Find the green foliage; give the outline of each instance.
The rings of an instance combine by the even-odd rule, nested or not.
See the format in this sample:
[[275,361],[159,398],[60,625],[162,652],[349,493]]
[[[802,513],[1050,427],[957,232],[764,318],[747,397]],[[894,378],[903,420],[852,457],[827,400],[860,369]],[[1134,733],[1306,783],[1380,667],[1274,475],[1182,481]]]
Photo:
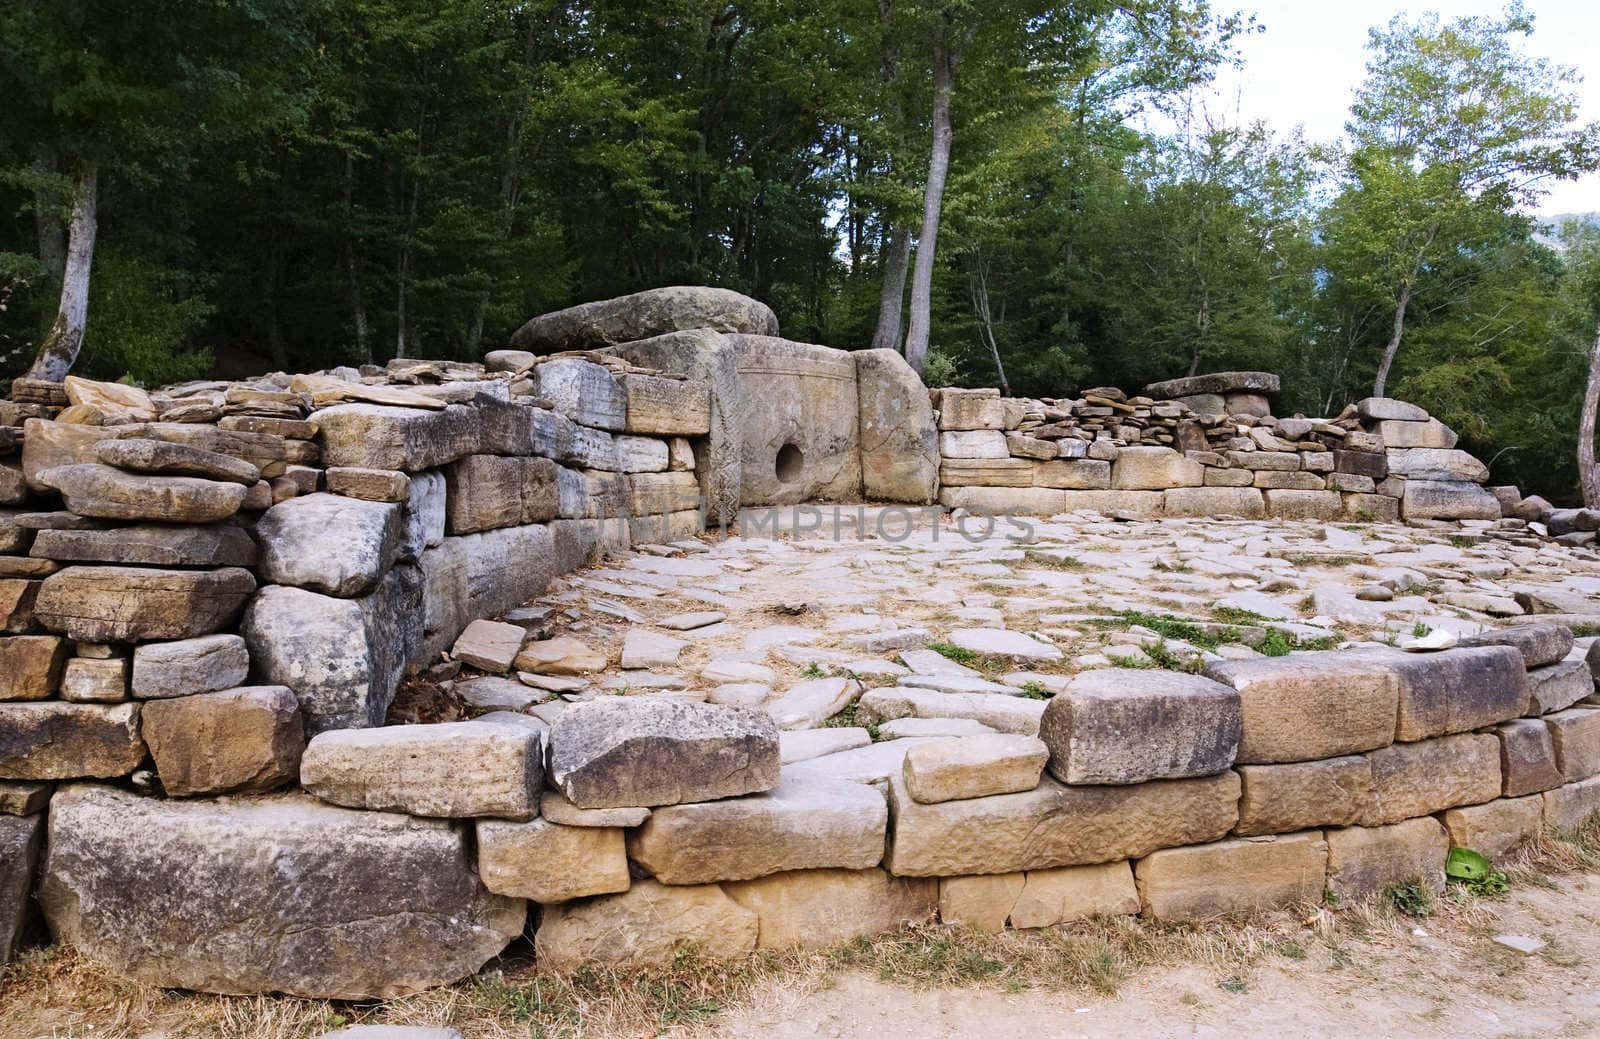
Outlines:
[[210,366],[212,357],[208,349],[186,350],[194,331],[210,316],[210,308],[197,290],[192,276],[179,270],[157,268],[108,249],[97,256],[90,306],[94,318],[86,336],[77,371],[88,377],[112,381],[126,379],[149,387],[203,377]]
[[1426,918],[1432,914],[1436,906],[1436,897],[1432,888],[1425,882],[1418,880],[1389,888],[1383,895],[1384,904],[1402,914],[1417,919]]
[[802,678],[812,680],[827,677],[827,671],[822,665],[815,661],[811,661],[806,664],[800,673]]
[[971,665],[979,661],[981,655],[976,652],[946,641],[936,641],[928,643],[927,648],[932,650],[950,660],[966,665]]
[[1051,694],[1043,685],[1036,681],[1031,680],[1023,683],[1021,687],[1022,695],[1026,698],[1037,700],[1047,700],[1051,698]]

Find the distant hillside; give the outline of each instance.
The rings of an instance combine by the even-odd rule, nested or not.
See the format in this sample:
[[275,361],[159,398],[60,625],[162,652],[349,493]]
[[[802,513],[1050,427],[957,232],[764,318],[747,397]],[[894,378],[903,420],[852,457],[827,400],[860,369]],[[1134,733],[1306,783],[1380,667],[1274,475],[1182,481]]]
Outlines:
[[1560,227],[1568,221],[1573,220],[1593,225],[1600,225],[1600,212],[1588,212],[1541,215],[1537,217],[1542,226],[1542,230],[1534,236],[1542,243],[1558,250],[1563,247],[1557,237]]

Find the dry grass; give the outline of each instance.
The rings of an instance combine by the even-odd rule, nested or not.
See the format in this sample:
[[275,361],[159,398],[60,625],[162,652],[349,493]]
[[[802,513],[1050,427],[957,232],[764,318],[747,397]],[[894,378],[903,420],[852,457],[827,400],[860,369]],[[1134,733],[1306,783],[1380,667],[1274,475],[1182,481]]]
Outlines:
[[[144,1039],[309,1039],[351,1023],[450,1025],[470,1039],[603,1039],[666,1034],[705,1035],[725,1010],[764,1009],[800,1001],[844,972],[860,971],[911,989],[974,987],[1013,992],[1033,990],[1108,997],[1142,974],[1198,967],[1225,993],[1249,992],[1259,970],[1306,960],[1305,967],[1377,980],[1390,970],[1384,953],[1412,948],[1419,923],[1436,939],[1485,949],[1475,982],[1482,990],[1521,999],[1527,965],[1520,957],[1499,954],[1486,938],[1495,930],[1496,902],[1451,889],[1421,922],[1382,898],[1341,908],[1306,906],[1258,914],[1247,919],[1199,925],[1156,924],[1134,917],[1098,918],[1038,931],[988,934],[957,927],[926,925],[854,941],[831,949],[760,954],[733,962],[703,962],[690,951],[668,970],[646,971],[587,968],[566,976],[540,971],[522,944],[484,973],[455,985],[372,1005],[277,997],[221,997],[164,990],[130,982],[70,952],[47,950],[25,955],[0,978],[0,1039]],[[1517,887],[1560,887],[1559,877],[1600,871],[1599,816],[1572,835],[1542,841],[1502,865]],[[1545,962],[1562,967],[1568,955],[1557,934]]]

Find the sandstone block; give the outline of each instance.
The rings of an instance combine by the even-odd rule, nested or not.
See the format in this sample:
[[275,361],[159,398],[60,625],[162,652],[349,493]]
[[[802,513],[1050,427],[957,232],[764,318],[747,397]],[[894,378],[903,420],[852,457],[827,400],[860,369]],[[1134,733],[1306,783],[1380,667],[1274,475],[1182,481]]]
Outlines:
[[1540,835],[1543,827],[1543,800],[1538,795],[1516,798],[1502,798],[1479,805],[1447,810],[1440,817],[1448,833],[1451,846],[1471,849],[1492,860],[1498,859]]
[[37,814],[47,808],[53,786],[47,782],[17,782],[5,781],[0,783],[0,815],[19,816],[27,816]]
[[407,665],[408,651],[421,644],[422,608],[420,574],[411,566],[396,566],[373,595],[360,599],[340,599],[297,588],[270,586],[255,597],[240,626],[259,681],[291,687],[299,700],[309,734],[337,728],[381,725]]
[[540,816],[550,822],[569,827],[628,828],[641,825],[653,814],[650,808],[628,808],[582,809],[574,805],[558,791],[547,789],[542,795],[540,803]]
[[140,735],[139,708],[136,704],[99,705],[50,702],[0,703],[0,779],[41,780],[76,778],[115,778],[129,774],[142,762],[146,747]]
[[207,523],[225,519],[238,511],[245,497],[245,488],[234,483],[187,477],[153,476],[129,473],[104,465],[91,463],[56,467],[39,472],[39,482],[60,492],[68,508],[79,516],[124,520],[155,520],[184,523]]
[[764,791],[777,785],[780,764],[777,728],[768,716],[741,708],[640,698],[616,698],[575,704],[564,710],[550,731],[549,773],[553,785],[579,807],[590,808],[670,805]]
[[1538,623],[1491,629],[1476,634],[1463,636],[1457,644],[1462,647],[1474,647],[1494,645],[1507,645],[1515,647],[1522,655],[1525,665],[1529,670],[1559,663],[1565,659],[1572,650],[1574,642],[1572,632],[1566,625],[1554,623]]
[[405,473],[392,470],[352,467],[334,467],[325,471],[324,475],[329,493],[375,502],[406,503],[410,496],[410,477]]
[[1145,394],[1158,400],[1163,400],[1205,394],[1253,393],[1263,395],[1276,395],[1280,390],[1280,381],[1276,373],[1241,371],[1237,372],[1220,372],[1172,379],[1150,384],[1145,387]]
[[408,494],[402,515],[403,521],[398,556],[404,560],[418,559],[425,550],[441,544],[446,536],[447,516],[447,493],[445,475],[439,471],[410,474]]
[[450,817],[487,816],[526,820],[536,816],[543,779],[542,738],[536,729],[480,721],[324,731],[311,740],[301,761],[300,778],[305,790],[326,801],[350,807],[402,811],[412,815]]
[[856,719],[864,725],[900,718],[950,718],[975,720],[998,731],[1033,736],[1038,735],[1045,703],[1002,693],[950,693],[907,687],[874,689],[864,693],[858,704]]
[[889,786],[892,833],[886,865],[892,873],[904,876],[941,876],[1009,872],[1105,862],[1142,856],[1160,848],[1218,840],[1237,822],[1238,776],[1229,772],[1203,779],[1155,781],[1127,786],[1068,787],[1046,777],[1034,791],[934,804],[917,803],[898,780]]
[[239,483],[249,488],[261,478],[260,468],[250,461],[195,446],[147,439],[104,440],[95,445],[95,454],[99,462],[105,465],[136,472],[197,477],[212,480]]
[[742,957],[755,950],[759,934],[759,917],[730,898],[719,885],[666,886],[650,879],[635,882],[627,892],[547,907],[535,937],[536,956],[541,964],[557,970],[571,970],[588,963],[633,969],[671,966],[681,952],[692,946],[699,954],[716,960]]
[[1100,864],[1028,871],[1024,875],[1024,885],[1010,911],[1010,921],[1013,927],[1024,929],[1052,926],[1095,916],[1129,915],[1139,912],[1140,903],[1130,863],[1125,860]]
[[21,634],[35,629],[34,610],[38,592],[42,584],[40,580],[8,579],[0,581],[0,632]]
[[480,619],[472,621],[458,638],[451,651],[452,658],[479,669],[502,674],[509,670],[529,634],[526,629],[518,625]]
[[693,473],[685,472],[634,473],[628,476],[628,513],[635,517],[653,517],[661,514],[696,510],[700,507],[699,485]]
[[1549,727],[1540,719],[1517,719],[1495,726],[1495,735],[1499,741],[1504,795],[1511,797],[1540,792],[1561,785],[1563,780],[1556,762],[1552,735]]
[[711,405],[709,387],[699,380],[675,379],[639,374],[625,374],[617,377],[626,401],[626,431],[634,434],[700,436],[708,434],[711,427]]
[[1065,459],[1035,463],[1031,474],[1033,487],[1075,490],[1106,490],[1111,486],[1111,462],[1084,458],[1080,459]]
[[1488,734],[1464,734],[1390,746],[1367,754],[1372,768],[1375,799],[1372,813],[1365,822],[1369,825],[1389,824],[1459,806],[1482,803],[1499,797],[1502,786],[1498,740]]
[[58,636],[19,636],[0,637],[0,701],[43,700],[56,694],[68,654],[68,645]]
[[483,420],[470,407],[453,404],[440,412],[357,402],[326,408],[317,413],[322,447],[322,459],[325,466],[388,469],[410,472],[433,469],[480,450]]
[[1253,485],[1259,489],[1323,491],[1327,488],[1325,478],[1315,473],[1302,471],[1293,472],[1263,471],[1255,474]]
[[668,471],[670,465],[670,454],[667,441],[651,437],[618,435],[614,440],[619,470],[625,473],[654,472]]
[[1322,760],[1283,764],[1239,765],[1242,787],[1240,818],[1234,832],[1242,836],[1253,836],[1327,827],[1356,825],[1370,816],[1375,807],[1371,763],[1365,755],[1352,755]]
[[723,890],[735,903],[757,915],[757,949],[827,946],[932,920],[937,907],[937,882],[932,879],[897,878],[879,869],[808,869],[723,885]]
[[902,770],[902,779],[909,795],[917,802],[927,804],[1032,790],[1038,785],[1049,751],[1044,742],[1031,736],[997,733],[934,741],[914,746],[907,752]]
[[1407,479],[1401,501],[1402,515],[1407,519],[1475,519],[1494,520],[1500,518],[1500,504],[1493,495],[1476,484],[1461,482],[1447,482]]
[[870,500],[900,501],[921,504],[934,501],[938,486],[938,465],[937,430],[930,398],[921,380],[896,349],[854,351],[858,401],[863,495]]
[[619,433],[627,427],[627,398],[623,389],[604,366],[577,357],[562,357],[541,362],[534,370],[538,380],[539,395],[552,403],[556,410],[581,425]]
[[1201,487],[1204,477],[1202,466],[1169,447],[1128,447],[1119,452],[1112,466],[1111,487],[1117,490],[1161,490],[1178,487]]
[[991,430],[947,431],[939,434],[939,451],[942,458],[967,460],[972,459],[1006,459],[1011,457],[1005,434],[997,429]]
[[[940,922],[988,932],[1003,932],[1013,908],[1025,885],[1027,873],[1019,872],[938,878],[939,899],[938,910]],[[1094,869],[1100,867],[1076,867],[1084,869]]]
[[1368,397],[1356,403],[1357,414],[1366,422],[1389,420],[1411,422],[1427,422],[1430,417],[1429,413],[1419,406],[1397,399],[1382,397]]
[[1484,727],[1522,714],[1528,701],[1528,686],[1521,653],[1509,646],[1488,646],[1421,654],[1386,649],[1358,650],[1359,655],[1371,657],[1393,670],[1401,679],[1396,740],[1411,741]]
[[7,963],[17,950],[33,912],[32,888],[45,832],[44,816],[39,813],[23,816],[0,815],[0,967]]
[[762,335],[777,335],[778,320],[767,305],[732,290],[697,286],[673,286],[642,291],[608,300],[596,301],[535,317],[513,334],[510,344],[516,349],[543,354],[646,339],[674,331],[708,329],[723,332],[744,332]]
[[61,790],[51,804],[48,853],[39,895],[53,932],[85,954],[138,981],[157,986],[244,995],[272,993],[349,1000],[386,999],[471,975],[523,931],[525,903],[488,894],[479,881],[462,833],[444,822],[330,807],[299,795],[203,801],[161,801],[100,786],[78,785]]
[[1543,792],[1544,826],[1547,831],[1557,833],[1572,833],[1584,825],[1600,811],[1600,776],[1557,787]]
[[939,414],[938,427],[939,431],[954,430],[978,430],[983,429],[1002,430],[1007,427],[1007,411],[1005,403],[998,395],[998,391],[990,389],[971,390],[951,388],[944,388],[939,391]]
[[1529,715],[1540,715],[1563,710],[1594,694],[1596,688],[1587,660],[1580,658],[1560,662],[1542,667],[1530,668],[1527,673],[1528,701],[1522,713]]
[[305,588],[345,598],[371,594],[398,553],[402,531],[400,506],[391,503],[371,502],[330,494],[312,494],[284,501],[268,510],[256,525],[256,536],[261,548],[260,573],[271,583]]
[[1375,432],[1382,437],[1387,448],[1391,450],[1413,448],[1449,449],[1456,445],[1457,435],[1447,426],[1435,419],[1429,418],[1421,421],[1391,420],[1381,420],[1376,423]]
[[244,687],[146,703],[141,712],[141,727],[166,794],[175,797],[236,791],[267,791],[296,780],[305,743],[303,724],[293,692],[281,686]]
[[1295,489],[1264,490],[1268,516],[1281,519],[1326,520],[1337,519],[1341,514],[1343,503],[1339,493],[1326,490]]
[[1400,518],[1398,499],[1382,494],[1351,493],[1342,495],[1342,509],[1340,518],[1349,521],[1371,523],[1398,523]]
[[447,529],[450,534],[463,534],[503,527],[542,522],[555,518],[559,511],[555,463],[549,459],[498,456],[478,454],[461,459],[445,468]]
[[537,818],[526,822],[480,819],[476,823],[479,871],[486,888],[494,893],[549,904],[590,896],[628,891],[630,879],[623,829],[612,827],[575,827]]
[[1228,486],[1216,485],[1210,474],[1228,474],[1236,471],[1208,469],[1206,478],[1211,485],[1203,487],[1169,489],[1164,495],[1164,513],[1169,516],[1190,516],[1194,517],[1233,516],[1249,519],[1265,518],[1265,502],[1260,491],[1250,485]]
[[118,527],[111,530],[40,530],[30,552],[33,557],[68,562],[114,563],[174,567],[215,566],[253,567],[258,559],[255,542],[244,528],[228,524],[204,526],[139,525]]
[[1489,479],[1488,467],[1465,451],[1434,448],[1404,448],[1387,451],[1387,456],[1390,473],[1421,481],[1456,482],[1463,481],[1483,483]]
[[1139,783],[1151,779],[1173,779],[1215,774],[1231,767],[1239,744],[1241,728],[1240,695],[1234,688],[1204,677],[1165,672],[1109,669],[1080,673],[1044,708],[1039,735],[1048,746],[1050,773],[1064,783],[1081,785]]
[[45,578],[35,605],[36,616],[44,626],[82,642],[130,642],[148,639],[183,638],[213,633],[232,622],[256,587],[250,572],[237,568],[200,571],[141,569],[113,566],[72,566]]
[[559,636],[551,639],[527,641],[513,662],[517,670],[550,675],[582,675],[605,670],[609,657],[578,639],[568,636]]
[[787,871],[832,868],[859,870],[877,866],[883,857],[888,812],[881,793],[869,786],[855,783],[785,778],[771,791],[732,799],[657,807],[646,822],[628,837],[629,856],[663,883],[677,885],[749,879]]
[[[941,486],[946,489],[975,488],[1032,488],[1036,464],[1026,459],[1008,457],[979,459],[963,459],[941,456],[938,475]],[[1058,494],[1050,500],[1059,500]]]
[[[1227,488],[1254,488],[1253,472],[1245,469],[1227,469],[1217,468],[1209,465],[1205,467],[1204,487]],[[1188,507],[1189,502],[1196,500],[1181,496],[1175,500],[1180,507]],[[1261,517],[1264,517],[1264,499],[1261,499]]]
[[240,685],[248,675],[250,660],[244,639],[237,635],[221,634],[191,639],[142,645],[134,650],[132,668],[132,691],[134,696],[144,699],[179,697],[222,690]]
[[1398,674],[1384,663],[1359,654],[1329,652],[1292,653],[1287,656],[1244,661],[1225,661],[1207,665],[1204,675],[1235,688],[1240,694],[1242,725],[1237,761],[1242,764],[1268,764],[1329,758],[1379,748],[1392,742],[1401,683]]
[[1195,921],[1302,903],[1321,902],[1327,878],[1328,845],[1319,830],[1278,836],[1226,840],[1197,846],[1159,850],[1138,861],[1134,870],[1145,914],[1159,921]]
[[1448,835],[1443,825],[1433,818],[1417,818],[1391,825],[1327,830],[1324,834],[1328,848],[1328,889],[1342,904],[1379,895],[1397,885],[1420,882],[1439,892],[1444,890],[1444,867],[1449,845]]
[[129,661],[125,658],[92,659],[88,658],[75,658],[67,661],[62,673],[60,693],[63,700],[81,703],[118,703],[128,699]]
[[1550,730],[1556,765],[1560,772],[1564,783],[1578,782],[1600,773],[1600,709],[1579,707],[1561,711],[1546,716],[1543,720]]
[[1228,451],[1225,456],[1228,464],[1236,468],[1254,472],[1269,471],[1298,471],[1301,467],[1301,460],[1298,452],[1286,450],[1257,450],[1253,451]]

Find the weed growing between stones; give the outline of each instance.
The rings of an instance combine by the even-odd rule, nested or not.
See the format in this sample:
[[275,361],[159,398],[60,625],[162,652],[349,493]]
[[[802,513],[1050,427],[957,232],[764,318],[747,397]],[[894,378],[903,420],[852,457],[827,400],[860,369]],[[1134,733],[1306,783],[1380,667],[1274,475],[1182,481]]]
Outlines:
[[1431,887],[1421,879],[1391,887],[1383,893],[1383,903],[1401,914],[1417,919],[1425,919],[1433,914],[1436,904],[1436,897]]
[[1023,554],[1026,562],[1049,569],[1068,571],[1084,570],[1088,565],[1077,557],[1035,549],[1027,549]]

